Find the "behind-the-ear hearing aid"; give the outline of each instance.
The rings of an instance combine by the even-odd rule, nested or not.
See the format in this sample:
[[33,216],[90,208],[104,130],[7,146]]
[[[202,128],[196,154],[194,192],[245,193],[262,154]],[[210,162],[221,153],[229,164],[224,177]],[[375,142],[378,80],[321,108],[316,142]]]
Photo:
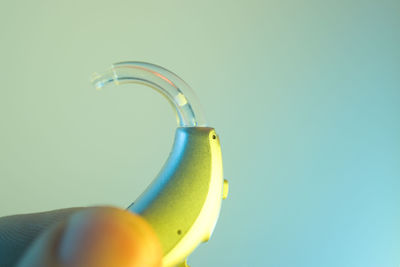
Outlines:
[[141,215],[148,221],[158,235],[163,251],[163,267],[187,266],[186,258],[200,243],[208,240],[212,234],[219,215],[221,204],[221,199],[226,198],[228,193],[228,183],[223,177],[221,150],[218,136],[213,128],[207,127],[194,93],[186,83],[173,73],[159,66],[142,62],[122,62],[113,65],[110,70],[101,75],[96,74],[93,78],[94,85],[99,89],[108,84],[113,83],[118,85],[129,83],[140,83],[148,86],[158,91],[169,101],[176,111],[178,126],[176,130],[174,145],[168,159],[159,174],[140,197],[129,206],[128,210]]

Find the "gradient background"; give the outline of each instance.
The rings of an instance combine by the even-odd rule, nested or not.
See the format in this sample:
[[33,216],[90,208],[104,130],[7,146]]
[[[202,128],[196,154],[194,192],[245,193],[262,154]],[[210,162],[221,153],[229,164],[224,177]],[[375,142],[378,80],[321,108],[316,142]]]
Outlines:
[[189,259],[191,266],[342,267],[399,267],[400,261],[400,1],[159,1],[3,1],[0,5],[1,58],[0,123],[0,216],[75,206],[110,204],[125,207],[132,202],[158,172],[170,150],[176,125],[169,104],[155,92],[137,84],[97,92],[88,82],[92,72],[106,70],[114,61],[139,60],[155,63],[174,71],[194,88],[205,111],[209,124],[219,131],[222,144],[225,176],[230,182],[230,197],[224,202],[220,219],[213,237],[207,245],[201,245]]

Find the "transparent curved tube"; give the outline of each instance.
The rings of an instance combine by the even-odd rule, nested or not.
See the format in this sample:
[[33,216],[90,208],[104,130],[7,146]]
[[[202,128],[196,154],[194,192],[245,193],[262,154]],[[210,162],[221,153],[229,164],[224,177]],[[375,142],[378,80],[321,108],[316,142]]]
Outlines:
[[159,66],[153,64],[142,62],[121,62],[119,63],[113,64],[110,70],[102,74],[93,74],[92,82],[98,90],[108,84],[115,84],[117,85],[131,83],[137,83],[146,85],[154,89],[163,95],[174,107],[177,117],[178,126],[183,127],[190,127],[207,126],[201,109],[195,94],[188,84],[187,84],[175,74]]

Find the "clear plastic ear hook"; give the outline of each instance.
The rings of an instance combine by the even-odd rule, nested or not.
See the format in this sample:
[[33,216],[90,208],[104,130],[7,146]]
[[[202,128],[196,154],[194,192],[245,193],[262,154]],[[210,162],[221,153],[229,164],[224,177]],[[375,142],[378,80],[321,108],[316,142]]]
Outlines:
[[98,90],[100,89],[108,84],[116,84],[116,85],[132,83],[137,83],[146,85],[154,89],[163,95],[170,103],[174,108],[176,112],[178,126],[183,127],[192,127],[207,126],[202,111],[195,94],[188,84],[186,83],[176,75],[168,70],[159,66],[153,64],[142,62],[122,62],[113,64],[110,70],[102,74],[93,74],[92,82]]

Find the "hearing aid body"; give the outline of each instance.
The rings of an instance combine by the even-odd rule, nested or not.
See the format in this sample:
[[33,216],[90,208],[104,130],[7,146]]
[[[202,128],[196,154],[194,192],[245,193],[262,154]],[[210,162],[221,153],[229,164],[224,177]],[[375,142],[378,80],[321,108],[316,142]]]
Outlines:
[[190,87],[172,72],[152,64],[141,62],[122,62],[113,65],[110,71],[94,77],[93,82],[98,89],[109,83],[121,84],[128,83],[141,83],[149,86],[164,95],[175,108],[179,127],[176,130],[174,145],[168,159],[156,178],[140,196],[136,201],[129,206],[128,210],[141,215],[149,222],[158,236],[163,249],[163,267],[187,266],[186,260],[188,255],[202,242],[207,241],[212,234],[219,215],[221,204],[221,199],[227,196],[228,189],[227,182],[223,180],[222,159],[219,139],[214,129],[206,126],[194,94]]

